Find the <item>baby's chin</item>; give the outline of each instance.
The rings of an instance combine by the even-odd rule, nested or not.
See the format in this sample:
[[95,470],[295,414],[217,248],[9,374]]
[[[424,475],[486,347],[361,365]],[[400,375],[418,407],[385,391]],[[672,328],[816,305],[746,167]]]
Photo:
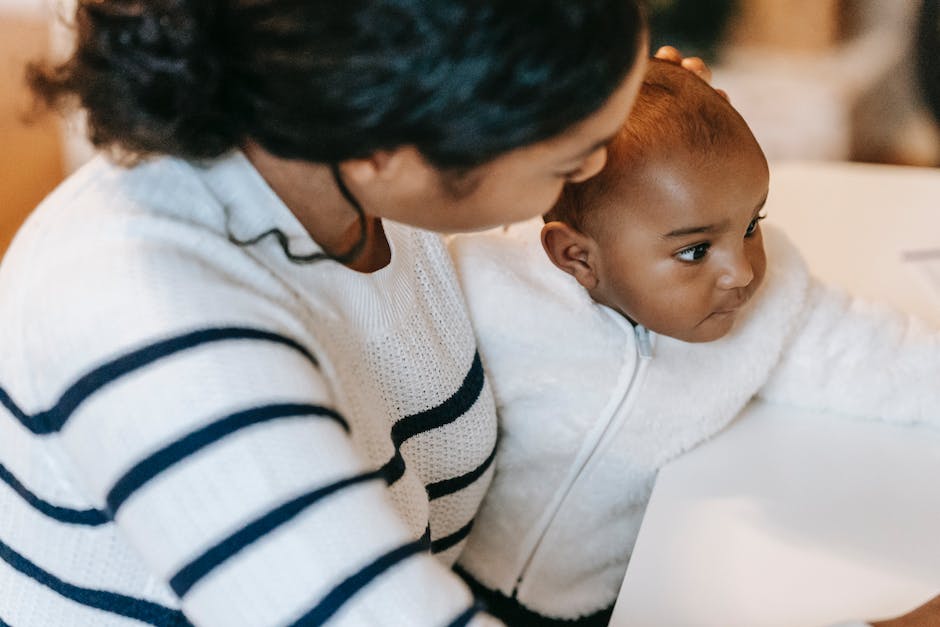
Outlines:
[[659,329],[654,325],[643,325],[655,333],[689,343],[705,343],[717,341],[729,334],[733,328],[738,312],[732,312],[714,313],[698,324],[690,328],[681,328]]

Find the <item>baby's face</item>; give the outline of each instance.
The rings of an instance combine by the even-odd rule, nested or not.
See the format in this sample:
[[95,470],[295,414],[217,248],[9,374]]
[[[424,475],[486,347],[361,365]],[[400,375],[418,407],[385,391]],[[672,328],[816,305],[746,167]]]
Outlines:
[[732,151],[721,147],[711,156],[672,154],[650,160],[631,173],[610,196],[610,204],[595,215],[595,241],[598,247],[600,264],[598,286],[590,292],[597,301],[610,306],[653,331],[688,342],[711,342],[729,333],[742,306],[751,298],[764,277],[766,262],[759,222],[768,190],[769,175],[766,161],[755,141],[736,141]]

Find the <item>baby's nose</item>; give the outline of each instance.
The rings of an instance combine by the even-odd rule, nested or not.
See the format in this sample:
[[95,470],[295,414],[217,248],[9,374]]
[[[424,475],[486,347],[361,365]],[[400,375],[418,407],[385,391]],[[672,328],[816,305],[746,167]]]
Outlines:
[[723,289],[734,289],[748,286],[754,278],[754,268],[747,256],[743,254],[732,255],[719,280],[719,286]]

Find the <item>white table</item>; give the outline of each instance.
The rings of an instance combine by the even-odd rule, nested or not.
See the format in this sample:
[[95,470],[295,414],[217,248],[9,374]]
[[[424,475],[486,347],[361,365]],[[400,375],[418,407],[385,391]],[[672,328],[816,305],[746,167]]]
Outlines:
[[[840,163],[795,163],[772,164],[769,198],[766,207],[769,221],[783,228],[796,243],[806,258],[813,273],[829,283],[840,285],[857,295],[886,302],[940,325],[940,169]],[[934,278],[931,284],[928,278],[931,273]]]
[[[665,467],[659,475],[611,624],[615,627],[810,627],[852,618],[876,618],[906,611],[940,592],[940,432],[856,421],[753,403],[726,432]],[[769,218],[787,230],[805,254],[814,273],[857,294],[877,298],[940,323],[940,257],[922,252],[919,261],[904,261],[903,251],[940,251],[940,171],[852,165],[790,164],[773,168]]]
[[828,624],[854,617],[877,618],[907,611],[940,592],[940,434],[879,423],[853,422],[821,414],[796,414],[790,410],[755,402],[728,431],[661,470],[611,624],[618,627],[794,627]]

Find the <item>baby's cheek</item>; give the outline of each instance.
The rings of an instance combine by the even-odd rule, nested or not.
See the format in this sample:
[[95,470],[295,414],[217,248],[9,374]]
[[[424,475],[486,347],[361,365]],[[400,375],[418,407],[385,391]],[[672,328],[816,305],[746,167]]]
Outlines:
[[754,264],[754,289],[757,289],[762,283],[766,273],[767,265],[767,260],[763,248],[761,246],[759,257]]
[[766,273],[767,263],[766,255],[760,230],[758,230],[750,241],[748,248],[748,253],[754,277],[752,280],[750,287],[752,291],[757,289],[761,284]]

